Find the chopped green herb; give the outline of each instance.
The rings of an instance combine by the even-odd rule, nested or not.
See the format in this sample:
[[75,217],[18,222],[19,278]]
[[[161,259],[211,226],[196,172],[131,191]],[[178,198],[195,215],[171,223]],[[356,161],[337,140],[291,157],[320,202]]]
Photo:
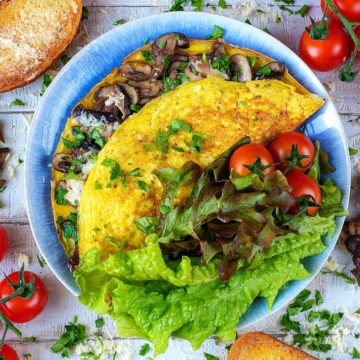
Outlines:
[[302,16],[303,17],[305,17],[307,14],[310,8],[308,5],[303,5],[301,8],[296,11],[295,10],[295,14],[298,14]]
[[27,104],[25,103],[21,100],[20,99],[16,99],[12,101],[9,105],[10,107],[15,106],[24,106]]
[[354,156],[354,155],[358,154],[359,150],[358,149],[349,147],[349,154],[350,156]]
[[267,27],[263,28],[263,31],[271,35],[271,33]]
[[294,13],[291,9],[284,5],[282,5],[281,4],[280,9],[289,13],[290,14],[294,14]]
[[30,353],[27,353],[23,355],[24,360],[30,359],[32,356]]
[[149,42],[149,37],[148,37],[144,40],[143,44],[144,46],[148,44]]
[[150,345],[147,343],[146,343],[142,345],[139,352],[139,355],[144,356],[150,351]]
[[338,277],[344,279],[346,283],[353,285],[355,284],[355,279],[352,278],[345,274],[341,272],[335,271],[334,274]]
[[70,58],[67,54],[63,54],[61,58],[61,61],[63,65],[67,64],[71,58],[71,56]]
[[146,61],[149,61],[154,62],[155,60],[154,54],[153,56],[148,50],[141,50],[141,53]]
[[146,151],[149,151],[153,149],[153,147],[147,144],[146,144],[143,146]]
[[62,188],[63,187],[57,187],[55,191],[55,200],[57,204],[62,205],[69,205],[68,199],[67,201],[65,198],[65,197],[68,192],[67,190]]
[[298,346],[301,347],[305,345],[306,343],[306,338],[305,334],[303,334],[299,333],[301,334],[296,334],[294,335],[293,344]]
[[89,15],[89,12],[87,7],[83,6],[82,8],[82,12],[81,21],[87,20]]
[[204,352],[205,359],[208,360],[219,360],[219,357],[213,355],[206,352]]
[[64,138],[62,138],[64,146],[67,148],[70,148],[79,147],[84,139],[85,139],[85,135],[84,134],[80,129],[80,127],[73,127],[71,131],[74,138],[74,140],[72,141],[70,141]]
[[156,135],[155,140],[155,149],[160,151],[163,153],[168,153],[168,146],[169,138],[171,134],[169,131],[162,131],[159,129]]
[[61,228],[63,232],[63,235],[65,239],[73,239],[74,243],[77,244],[78,240],[77,216],[77,213],[73,212],[65,219],[64,217],[60,216],[57,219],[57,223]]
[[240,106],[244,107],[248,105],[248,103],[244,101],[240,101],[238,102]]
[[114,180],[118,179],[121,176],[123,176],[120,166],[116,161],[112,159],[106,158],[101,164],[102,166],[109,167],[110,169],[110,180]]
[[191,150],[195,152],[200,152],[201,150],[202,142],[206,140],[209,136],[207,135],[202,134],[198,133],[194,133],[190,142],[185,141],[186,145],[188,145]]
[[263,14],[267,14],[267,12],[266,12],[261,9],[257,9],[256,12],[259,13]]
[[222,9],[226,9],[227,6],[225,0],[219,0],[218,2],[218,6],[222,8]]
[[271,74],[271,69],[267,66],[266,65],[262,67],[257,70],[256,75],[263,75],[267,76]]
[[19,158],[18,161],[19,165],[20,164],[24,163],[24,160],[23,160]]
[[281,23],[282,20],[280,16],[277,16],[275,21],[277,24]]
[[186,151],[182,148],[177,146],[172,145],[171,148],[173,150],[179,152],[184,152]]
[[217,39],[222,38],[224,33],[224,29],[223,29],[220,27],[216,25],[214,25],[212,32],[210,36],[208,36],[208,39]]
[[323,304],[324,300],[322,295],[319,290],[316,290],[315,293],[315,301],[316,305],[320,305]]
[[360,115],[355,118],[348,121],[349,122],[360,122]]
[[360,308],[355,311],[356,314],[360,314]]
[[51,350],[55,353],[61,353],[61,357],[69,357],[69,350],[73,349],[76,345],[86,340],[87,336],[85,326],[77,323],[76,317],[73,322],[71,322],[65,326],[65,331],[61,335],[58,341],[52,345]]
[[47,87],[51,84],[52,80],[53,79],[49,76],[51,75],[45,74],[43,80],[43,82],[41,88],[40,95],[41,97],[44,93]]
[[41,268],[45,268],[43,267],[47,264],[45,260],[42,255],[37,254],[37,259],[39,264]]
[[139,182],[138,180],[138,184],[141,190],[143,190],[143,191],[148,193],[150,190],[150,189],[149,185],[145,182],[140,180]]
[[89,139],[93,140],[94,142],[102,148],[105,146],[105,141],[103,137],[102,136],[104,129],[103,127],[95,127],[88,135]]
[[167,215],[170,211],[170,207],[166,205],[161,204],[159,208],[160,208],[160,213],[164,215]]
[[221,54],[219,58],[216,59],[211,61],[211,67],[220,71],[221,72],[225,73],[229,71],[231,61],[229,56],[222,54]]
[[130,110],[135,111],[133,112],[137,112],[144,106],[140,104],[131,104],[130,106]]
[[191,0],[191,6],[197,11],[202,11],[203,9],[203,0]]
[[4,184],[0,185],[0,193],[4,192],[5,191],[7,187],[6,183],[2,183]]
[[96,328],[102,328],[104,325],[104,320],[103,318],[99,318],[95,320],[95,324]]
[[352,353],[352,358],[355,359],[360,359],[360,352],[356,349],[358,348],[354,347]]
[[247,24],[252,25],[251,21],[248,19],[246,19],[245,22]]
[[120,19],[116,20],[113,24],[115,26],[122,25],[126,22],[125,21],[124,19]]
[[134,169],[129,172],[128,176],[132,176],[137,177],[141,176],[140,172],[140,168],[138,167]]
[[175,118],[176,119],[173,119],[170,125],[170,128],[173,133],[177,133],[180,130],[185,131],[183,132],[191,133],[191,126],[185,122],[179,119]]
[[169,11],[184,11],[184,9],[183,5],[185,4],[186,0],[175,0]]
[[94,185],[94,190],[98,190],[102,189],[102,185],[100,184],[98,180],[95,180]]
[[33,343],[37,341],[37,338],[35,336],[31,336],[29,337],[25,337],[24,339],[29,342],[32,342]]
[[255,65],[257,61],[256,57],[250,56],[248,56],[247,59],[251,68],[253,68]]

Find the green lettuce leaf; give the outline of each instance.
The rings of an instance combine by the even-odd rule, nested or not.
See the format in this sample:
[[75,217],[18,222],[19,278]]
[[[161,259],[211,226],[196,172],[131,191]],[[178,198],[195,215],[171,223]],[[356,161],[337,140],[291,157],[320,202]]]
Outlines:
[[331,178],[327,178],[323,185],[320,185],[321,190],[322,198],[319,210],[319,214],[324,217],[335,216],[344,216],[348,215],[348,211],[345,211],[343,207],[341,202],[342,196],[340,190],[333,182]]

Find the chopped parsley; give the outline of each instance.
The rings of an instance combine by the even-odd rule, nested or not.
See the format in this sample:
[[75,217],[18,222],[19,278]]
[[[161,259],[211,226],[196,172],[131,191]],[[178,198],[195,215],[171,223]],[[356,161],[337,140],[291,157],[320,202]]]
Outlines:
[[283,11],[285,11],[289,13],[290,14],[294,14],[294,12],[288,7],[284,5],[282,5],[278,7]]
[[186,0],[175,0],[173,4],[169,10],[170,11],[184,11],[184,9],[183,5],[185,4]]
[[360,351],[356,349],[358,348],[354,347],[352,353],[352,358],[355,359],[360,359]]
[[167,215],[170,211],[171,210],[169,206],[161,204],[160,207],[160,213],[164,215]]
[[154,54],[153,56],[148,50],[141,50],[141,53],[146,61],[149,61],[154,62],[155,60]]
[[151,190],[150,189],[149,185],[145,182],[140,180],[141,181],[138,181],[139,188],[145,192],[147,193]]
[[247,24],[252,25],[251,21],[248,19],[246,19],[245,22]]
[[355,279],[352,278],[345,274],[341,272],[336,271],[334,272],[335,276],[336,276],[342,279],[347,283],[353,285],[355,284]]
[[94,185],[94,190],[98,190],[102,189],[102,185],[97,181],[99,180],[95,180]]
[[155,149],[160,151],[163,153],[168,153],[168,148],[169,138],[171,134],[171,132],[169,131],[161,131],[159,128],[158,130],[155,139]]
[[212,68],[224,73],[229,72],[230,66],[231,61],[229,56],[222,54],[220,54],[222,55],[218,58],[212,61],[211,62],[211,66]]
[[179,119],[175,118],[176,119],[173,119],[170,125],[170,128],[174,134],[180,130],[185,131],[183,132],[191,133],[191,126],[185,122]]
[[65,197],[68,192],[67,190],[60,187],[57,187],[55,191],[55,200],[57,204],[62,205],[69,205],[68,199],[67,201],[65,198]]
[[277,16],[275,22],[278,24],[282,22],[282,20],[280,16]]
[[135,111],[133,112],[137,112],[144,106],[140,104],[131,104],[130,106],[130,110]]
[[104,161],[100,164],[103,166],[111,168],[110,169],[110,180],[112,180],[112,181],[117,179],[121,176],[123,176],[123,172],[121,170],[120,166],[116,161],[112,159],[107,158],[103,160]]
[[185,141],[186,145],[188,145],[191,150],[195,152],[200,152],[201,150],[202,142],[206,140],[209,136],[204,134],[196,133],[194,133],[190,142]]
[[360,314],[360,308],[355,311],[356,314]]
[[183,148],[173,145],[172,144],[171,149],[178,152],[185,152],[185,150]]
[[45,74],[43,80],[42,86],[41,87],[40,96],[42,96],[45,92],[46,88],[50,85],[53,79],[49,76],[51,75]]
[[191,5],[194,9],[194,10],[198,11],[202,11],[203,9],[203,0],[191,0]]
[[150,351],[150,345],[147,343],[146,343],[142,345],[139,352],[139,355],[144,356]]
[[251,68],[253,68],[255,65],[257,60],[256,57],[252,56],[247,56],[247,59]]
[[226,9],[227,6],[225,0],[219,0],[218,2],[218,6],[222,8],[222,9]]
[[206,360],[219,360],[219,357],[213,355],[206,352],[204,352],[204,356]]
[[37,340],[38,339],[34,336],[29,336],[31,337],[25,337],[24,339],[29,342],[35,343]]
[[102,148],[105,146],[105,141],[103,137],[102,136],[104,129],[103,127],[95,127],[88,135],[89,139],[93,140],[94,142]]
[[262,67],[257,70],[256,75],[256,76],[263,75],[267,76],[271,74],[271,69],[266,65]]
[[25,103],[21,100],[17,98],[16,99],[11,102],[10,102],[9,106],[11,107],[16,106],[24,106],[27,104]]
[[309,6],[305,4],[306,5],[304,5],[299,9],[296,11],[295,10],[295,14],[298,14],[302,16],[300,17],[305,17],[307,14],[310,8]]
[[66,66],[67,62],[72,58],[67,55],[68,54],[63,54],[61,58],[61,61],[64,66],[65,64]]
[[206,39],[217,39],[222,38],[224,33],[224,29],[218,26],[219,25],[214,25],[211,35],[207,37],[209,38]]
[[323,304],[324,300],[322,295],[320,291],[318,290],[316,290],[315,293],[315,301],[316,305],[320,305]]
[[41,268],[45,268],[43,267],[47,264],[45,260],[42,255],[37,254],[37,259],[39,264]]
[[349,148],[349,156],[353,156],[357,154],[358,154],[359,150],[358,149],[349,147],[348,150]]
[[84,21],[88,19],[89,13],[88,8],[85,6],[82,7],[82,12],[81,21]]
[[104,320],[103,318],[99,318],[95,320],[95,324],[96,328],[102,328],[104,325]]
[[76,345],[86,340],[87,336],[86,328],[83,324],[78,324],[76,318],[74,318],[73,322],[71,322],[65,326],[65,331],[61,335],[59,339],[52,345],[51,350],[55,353],[61,353],[61,357],[69,357],[69,350],[73,349]]
[[77,213],[73,212],[65,219],[62,215],[57,218],[57,223],[61,228],[63,232],[63,235],[65,239],[73,239],[74,243],[77,244],[78,240],[78,236],[77,217]]
[[63,143],[66,148],[70,148],[79,147],[85,138],[85,137],[84,133],[80,130],[80,127],[73,127],[71,131],[74,138],[74,140],[73,141],[63,138]]
[[240,101],[238,102],[240,106],[244,107],[248,105],[248,103],[243,101]]
[[116,20],[113,24],[115,26],[122,25],[126,22],[125,21],[124,19],[120,19]]

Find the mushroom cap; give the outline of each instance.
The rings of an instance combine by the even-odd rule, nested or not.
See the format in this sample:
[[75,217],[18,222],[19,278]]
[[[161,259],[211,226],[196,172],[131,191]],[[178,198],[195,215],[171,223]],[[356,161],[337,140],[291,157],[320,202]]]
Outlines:
[[251,68],[248,61],[246,57],[240,54],[235,54],[230,57],[230,70],[232,74],[233,78],[234,76],[238,82],[244,82],[251,81],[252,79],[252,73]]

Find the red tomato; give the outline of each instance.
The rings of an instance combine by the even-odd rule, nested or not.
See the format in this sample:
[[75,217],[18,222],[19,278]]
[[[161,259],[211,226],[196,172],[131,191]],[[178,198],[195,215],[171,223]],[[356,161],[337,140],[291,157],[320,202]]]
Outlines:
[[[312,196],[317,204],[320,204],[321,200],[321,191],[317,183],[311,178],[308,175],[300,173],[290,173],[286,174],[286,178],[289,184],[292,188],[291,194],[296,198],[301,198],[308,195]],[[308,214],[313,216],[317,213],[318,209],[314,206],[309,206],[307,209]],[[295,214],[298,210],[298,206],[296,205],[289,209],[289,214]]]
[[270,151],[274,159],[275,163],[279,163],[278,168],[284,172],[289,166],[290,162],[289,160],[293,159],[295,165],[297,161],[296,157],[292,156],[292,150],[296,146],[298,154],[301,156],[307,156],[307,158],[299,159],[299,161],[302,167],[296,166],[291,167],[288,171],[291,172],[306,172],[311,166],[314,160],[315,156],[315,149],[313,144],[311,140],[303,134],[299,132],[285,132],[287,133],[280,134],[272,143],[269,148]]
[[[234,169],[233,170],[240,175],[248,175],[251,171],[244,165],[253,165],[259,158],[262,166],[267,166],[274,163],[273,157],[267,148],[259,144],[246,144],[235,150],[231,157],[229,165],[230,170]],[[261,170],[264,175],[269,174],[275,171],[275,166],[271,166]]]
[[[42,312],[48,300],[48,292],[42,280],[35,274],[26,270],[24,273],[24,278],[26,283],[30,283],[31,279],[34,279],[34,284],[36,289],[32,296],[28,299],[18,296],[11,299],[0,305],[0,310],[9,321],[19,323],[27,322],[32,320]],[[15,292],[7,280],[8,279],[3,279],[0,283],[0,297],[1,299]],[[10,280],[16,284],[18,283],[20,271],[18,271],[9,275]]]
[[19,358],[16,352],[13,348],[6,344],[3,344],[1,349],[0,351],[0,355],[2,355],[4,360],[19,360]]
[[[333,0],[333,2],[338,9],[345,18],[351,22],[359,22],[360,20],[360,0]],[[331,19],[335,21],[342,24],[340,19],[335,15]],[[326,14],[328,18],[333,12],[329,7]],[[325,1],[321,0],[321,7],[324,12],[325,6]]]
[[[356,26],[358,27],[354,28],[355,33],[360,41],[360,26]],[[359,61],[360,59],[360,49],[357,53],[356,57]]]
[[8,249],[8,245],[9,241],[7,233],[4,227],[0,225],[0,260],[1,262],[4,258],[6,254]]
[[[311,39],[310,34],[305,30],[300,38],[299,51],[300,57],[306,62],[308,66],[317,71],[329,71],[337,68],[345,61],[351,50],[351,41],[349,36],[341,26],[334,22],[329,23],[329,34],[325,40]],[[310,29],[313,26],[309,26]]]

